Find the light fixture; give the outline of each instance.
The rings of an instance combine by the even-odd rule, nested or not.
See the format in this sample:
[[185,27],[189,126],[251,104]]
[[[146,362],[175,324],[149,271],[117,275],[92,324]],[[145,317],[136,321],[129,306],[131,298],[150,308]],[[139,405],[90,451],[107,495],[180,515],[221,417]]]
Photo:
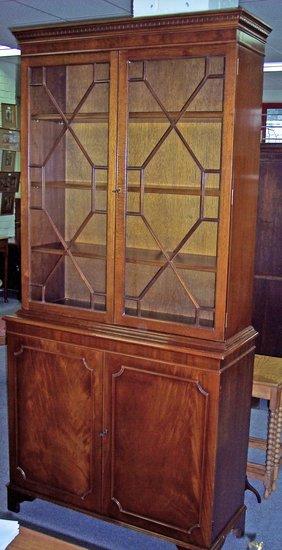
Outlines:
[[264,72],[282,72],[282,62],[266,62],[268,63],[264,63],[264,67],[263,68]]
[[0,57],[17,56],[21,55],[21,51],[18,49],[16,49],[5,46],[0,45]]

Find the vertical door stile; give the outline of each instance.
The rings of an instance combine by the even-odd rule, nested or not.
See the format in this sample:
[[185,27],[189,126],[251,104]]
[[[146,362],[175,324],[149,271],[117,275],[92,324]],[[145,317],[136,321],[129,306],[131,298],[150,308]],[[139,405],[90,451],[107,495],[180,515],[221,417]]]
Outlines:
[[118,103],[118,121],[117,144],[117,182],[115,195],[116,205],[116,226],[115,230],[116,238],[116,244],[115,249],[116,257],[115,266],[114,321],[116,324],[124,312],[124,292],[125,270],[125,222],[126,200],[126,167],[127,145],[127,114],[128,96],[127,73],[127,61],[125,53],[120,52],[119,55]]
[[108,164],[109,168],[108,177],[108,204],[107,237],[107,304],[108,318],[109,322],[113,322],[114,312],[114,269],[115,247],[115,237],[116,195],[115,190],[117,186],[117,134],[118,94],[118,52],[113,51],[110,57],[110,86],[109,109],[110,116],[109,119],[109,141]]
[[222,168],[220,196],[219,229],[217,249],[218,247],[218,262],[215,306],[215,328],[225,327],[226,323],[226,302],[229,261],[229,246],[231,218],[231,203],[233,168],[233,162],[230,161],[233,157],[234,122],[236,84],[235,74],[237,69],[237,49],[229,48],[226,53],[225,81],[224,88],[222,143]]
[[[29,284],[30,262],[29,207],[30,195],[30,184],[27,165],[27,162],[22,162],[21,171],[21,223],[22,227],[21,232],[22,237],[21,242],[22,253],[21,256],[21,270],[22,274],[21,278],[22,290],[22,307],[28,310],[29,302]],[[22,108],[21,109],[21,128],[27,128],[29,131],[21,131],[21,148],[22,154],[29,158],[29,138],[30,134],[28,113],[29,109],[29,93],[28,80],[29,70],[27,60],[23,58],[21,68],[21,88],[22,92],[21,99]]]

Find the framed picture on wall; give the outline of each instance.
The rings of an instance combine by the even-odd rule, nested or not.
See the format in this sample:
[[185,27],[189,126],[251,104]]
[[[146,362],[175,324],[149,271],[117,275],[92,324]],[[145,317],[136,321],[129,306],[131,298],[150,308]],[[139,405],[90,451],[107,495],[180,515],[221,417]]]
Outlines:
[[14,193],[18,192],[19,188],[20,174],[20,172],[7,172],[4,171],[0,172],[0,192],[5,193]]
[[1,205],[1,215],[10,215],[14,213],[14,207],[15,195],[14,193],[10,193],[4,192],[3,194],[2,192]]
[[2,127],[4,128],[13,129],[18,129],[17,105],[14,104],[2,103],[1,104]]
[[20,132],[16,130],[11,130],[3,128],[0,128],[0,149],[2,149],[12,151],[19,151],[20,149]]
[[2,151],[1,166],[1,171],[8,172],[13,172],[15,167],[16,153],[15,151],[4,150]]

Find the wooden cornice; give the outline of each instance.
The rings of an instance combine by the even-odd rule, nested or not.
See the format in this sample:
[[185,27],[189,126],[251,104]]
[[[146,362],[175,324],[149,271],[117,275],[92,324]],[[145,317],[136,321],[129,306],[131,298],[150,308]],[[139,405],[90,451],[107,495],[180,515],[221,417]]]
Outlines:
[[189,14],[185,14],[139,18],[119,18],[112,20],[99,20],[85,21],[77,23],[67,23],[59,25],[55,24],[50,24],[42,26],[17,27],[12,30],[20,45],[32,41],[53,40],[57,40],[76,37],[78,38],[90,36],[92,37],[117,33],[121,34],[128,33],[134,33],[138,31],[167,30],[181,28],[193,29],[202,28],[206,26],[214,29],[231,28],[235,28],[246,31],[254,37],[259,39],[264,42],[272,29],[259,19],[240,7],[239,9],[234,10],[214,11]]

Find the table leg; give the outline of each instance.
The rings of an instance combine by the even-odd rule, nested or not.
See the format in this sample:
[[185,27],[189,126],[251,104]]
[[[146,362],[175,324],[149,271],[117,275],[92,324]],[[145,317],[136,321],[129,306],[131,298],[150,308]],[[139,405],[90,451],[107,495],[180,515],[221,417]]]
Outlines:
[[264,480],[265,490],[264,497],[267,498],[269,497],[273,489],[274,473],[274,465],[276,444],[277,422],[277,410],[269,410],[268,431],[267,442],[266,461],[265,476]]
[[280,462],[281,454],[281,444],[280,444],[282,425],[282,403],[281,394],[279,399],[280,405],[276,413],[277,416],[276,421],[276,438],[275,443],[274,464],[273,486],[273,490],[277,489],[276,488],[276,481],[278,477],[279,473]]

